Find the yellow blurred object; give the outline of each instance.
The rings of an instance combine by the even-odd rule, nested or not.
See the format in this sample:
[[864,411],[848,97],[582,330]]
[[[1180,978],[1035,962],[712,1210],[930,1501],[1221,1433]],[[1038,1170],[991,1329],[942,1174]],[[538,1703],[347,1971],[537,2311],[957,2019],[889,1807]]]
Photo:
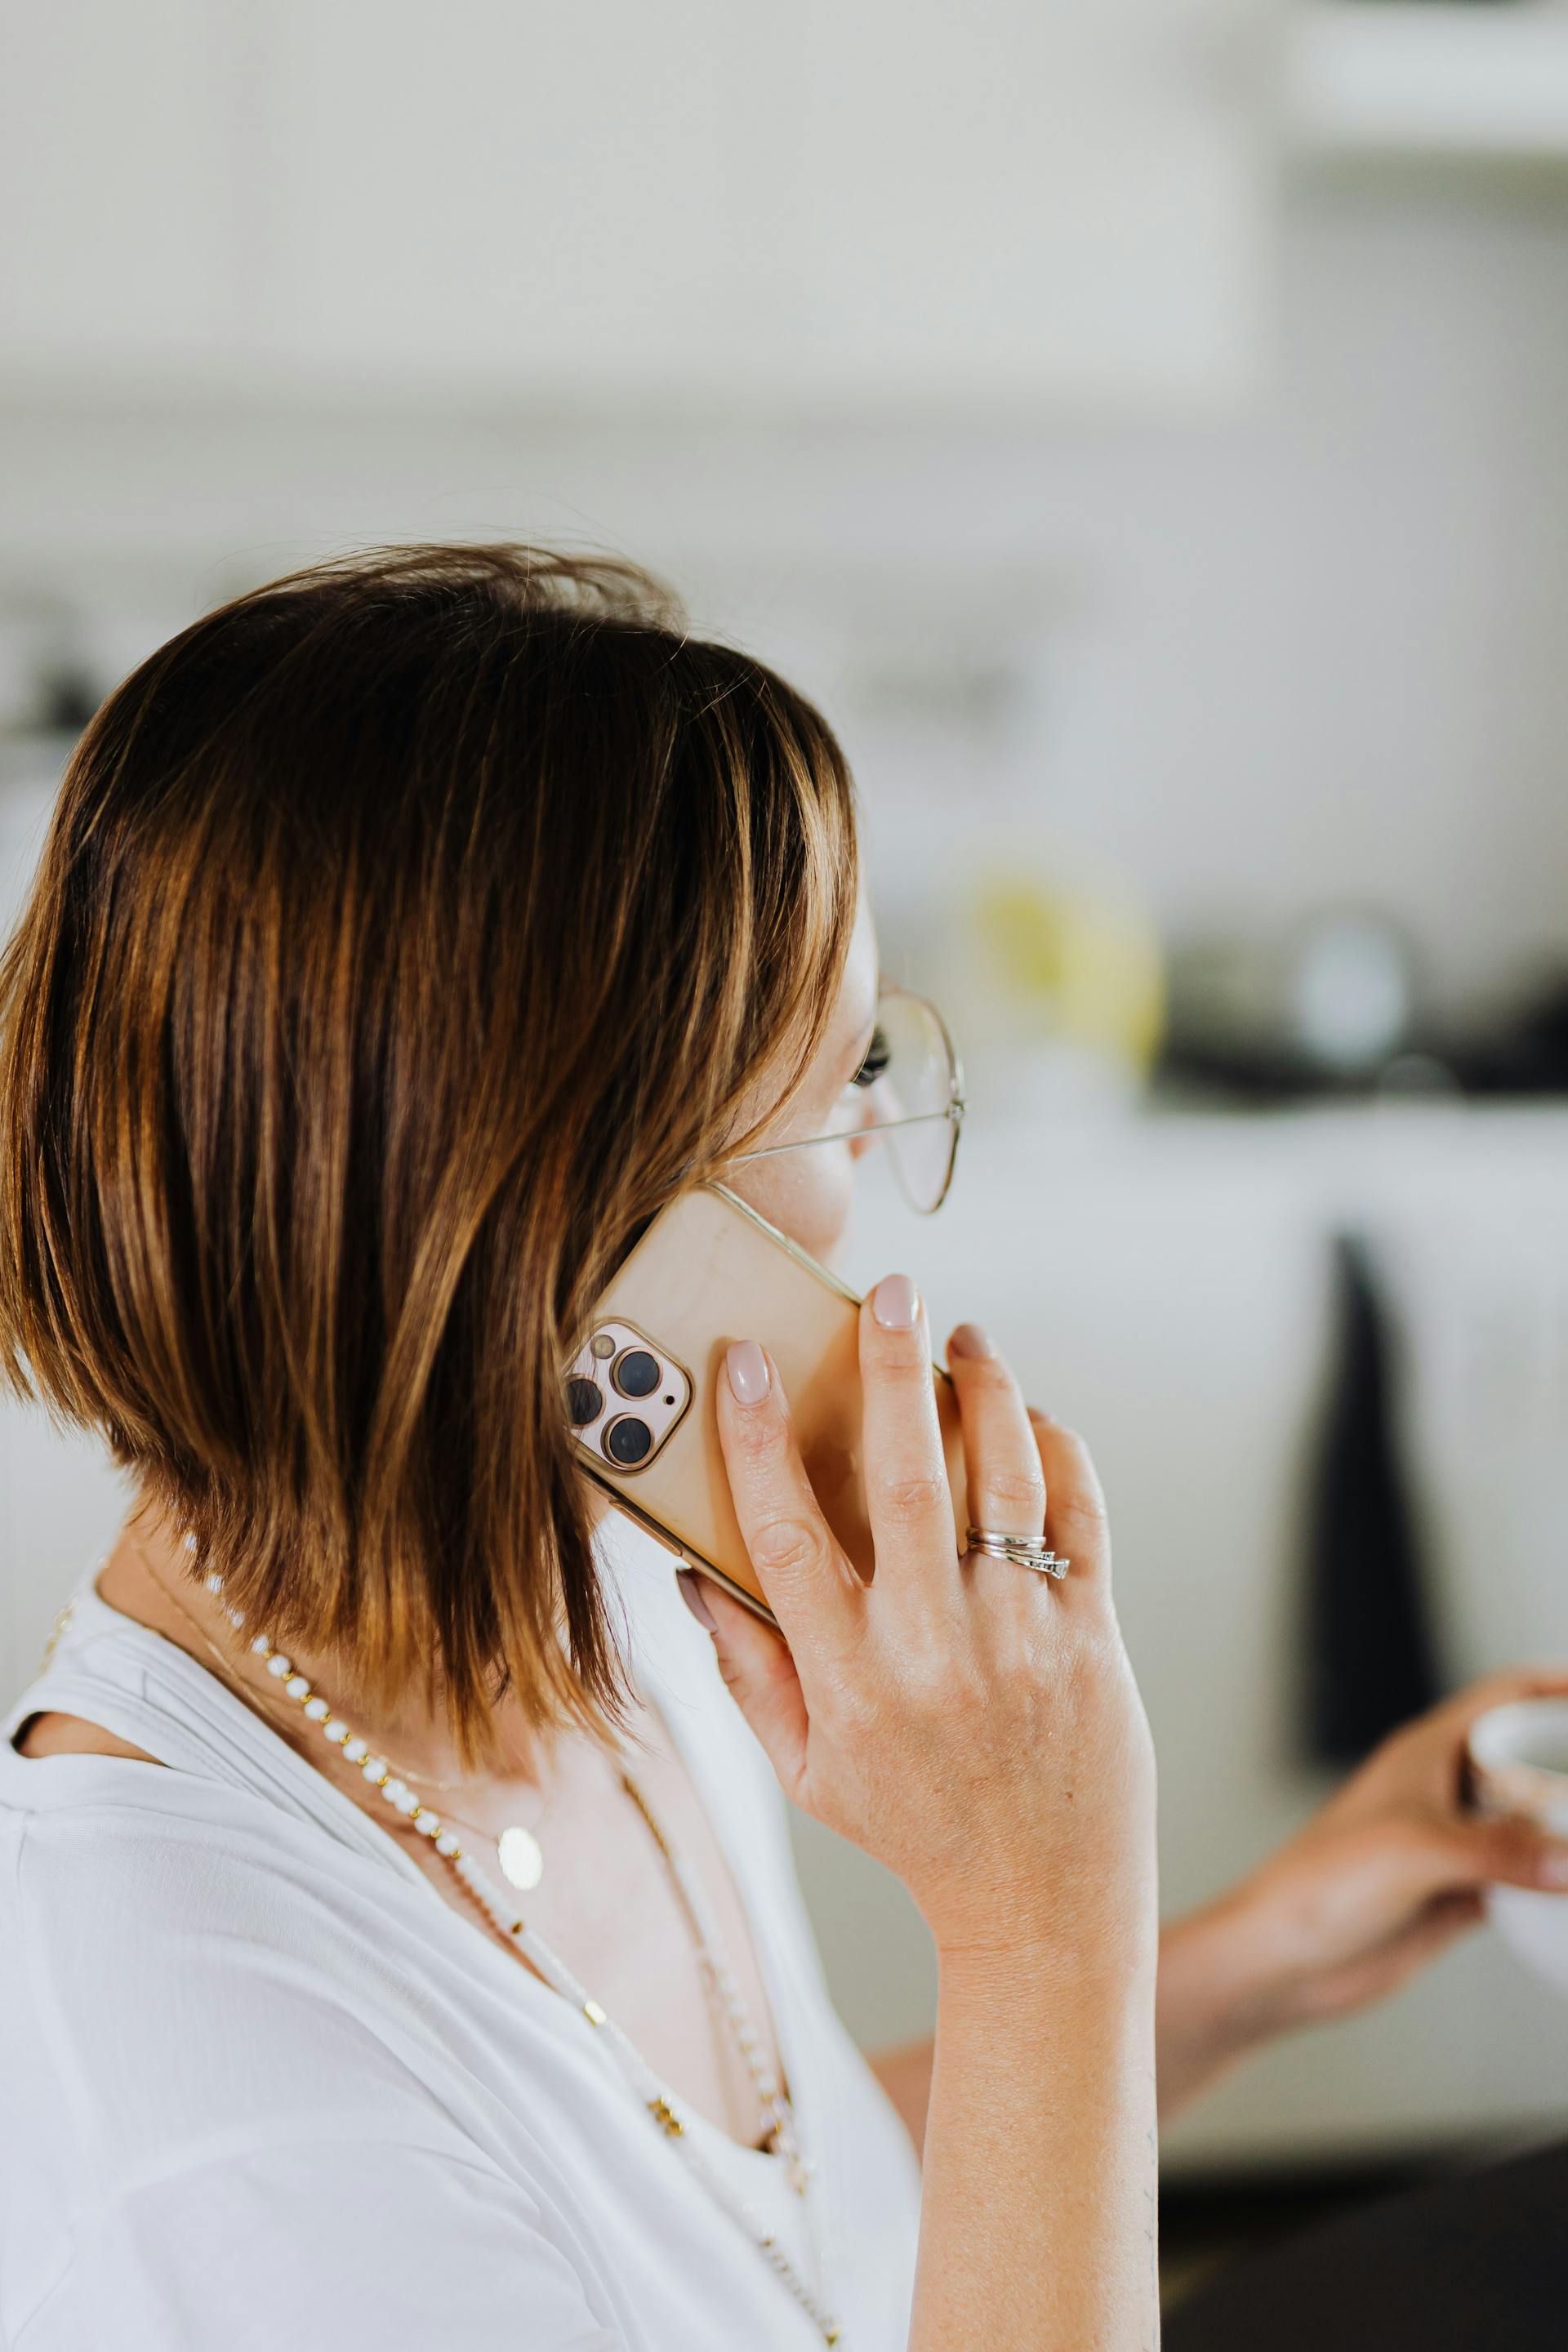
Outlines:
[[1141,908],[1096,890],[1002,878],[979,881],[971,893],[972,925],[993,987],[1006,998],[1020,1029],[1034,1029],[1042,1039],[1062,1039],[1106,1054],[1143,1076],[1149,1072],[1163,1034],[1166,1006],[1164,962],[1158,932]]

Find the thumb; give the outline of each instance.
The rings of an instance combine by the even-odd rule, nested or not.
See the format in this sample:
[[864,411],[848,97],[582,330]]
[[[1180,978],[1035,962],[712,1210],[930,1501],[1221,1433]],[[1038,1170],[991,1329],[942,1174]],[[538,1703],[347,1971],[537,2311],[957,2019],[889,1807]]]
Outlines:
[[805,1780],[808,1716],[792,1655],[782,1635],[700,1573],[684,1567],[677,1571],[677,1580],[687,1606],[711,1636],[720,1675],[772,1764],[786,1794],[797,1801]]
[[1454,1865],[1451,1884],[1465,1878],[1477,1885],[1495,1883],[1551,1891],[1568,1892],[1568,1840],[1554,1836],[1521,1818],[1511,1816],[1469,1820],[1454,1828],[1450,1851]]

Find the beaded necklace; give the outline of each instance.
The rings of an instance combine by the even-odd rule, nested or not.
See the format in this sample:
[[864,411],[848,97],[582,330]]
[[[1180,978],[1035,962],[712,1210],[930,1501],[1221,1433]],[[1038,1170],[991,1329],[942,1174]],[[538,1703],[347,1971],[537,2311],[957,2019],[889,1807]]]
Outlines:
[[[551,1987],[572,2003],[601,2037],[637,2098],[714,2200],[746,2232],[830,2347],[843,2344],[842,2328],[817,2299],[775,2238],[702,2156],[675,2100],[622,2030],[523,1919],[465,1848],[456,1833],[343,1718],[264,1633],[251,1637],[248,1649],[328,1741],[434,1849],[501,1936]],[[770,2139],[788,2164],[790,2185],[805,2199],[811,2171],[795,2137],[792,2102],[766,2060],[704,1896],[673,1849],[642,1790],[624,1767],[619,1778],[654,1837],[693,1928],[700,1965],[722,2003],[770,2125]],[[235,1669],[132,1544],[152,1580],[185,1617],[228,1675]],[[223,1600],[223,1578],[210,1570],[204,1580],[237,1630],[243,1629],[244,1615]],[[198,1549],[194,1530],[182,1538],[186,1550]]]

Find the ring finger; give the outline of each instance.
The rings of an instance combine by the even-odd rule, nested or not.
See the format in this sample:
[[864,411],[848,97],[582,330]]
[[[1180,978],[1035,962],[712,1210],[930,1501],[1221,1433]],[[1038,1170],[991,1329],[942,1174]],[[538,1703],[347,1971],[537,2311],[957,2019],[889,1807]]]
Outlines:
[[1017,1383],[985,1333],[971,1323],[957,1326],[948,1340],[948,1366],[957,1392],[963,1433],[969,1524],[1000,1535],[1038,1538],[1043,1535],[1047,1498],[1040,1455]]

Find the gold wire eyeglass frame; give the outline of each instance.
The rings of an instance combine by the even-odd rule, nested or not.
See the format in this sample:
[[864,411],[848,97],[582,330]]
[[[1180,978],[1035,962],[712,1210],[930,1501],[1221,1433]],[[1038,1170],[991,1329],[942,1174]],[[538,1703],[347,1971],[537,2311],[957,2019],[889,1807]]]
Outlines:
[[932,1214],[943,1204],[951,1189],[955,1168],[959,1138],[966,1108],[961,1061],[941,1013],[929,998],[888,982],[879,989],[879,1004],[891,996],[916,1006],[928,1015],[942,1044],[947,1063],[948,1100],[936,1110],[874,1123],[865,1128],[837,1131],[731,1154],[725,1164],[730,1166],[830,1142],[842,1143],[870,1139],[905,1129],[944,1122],[951,1132],[946,1167],[936,1198],[927,1205],[914,1200],[895,1156],[895,1168],[902,1190],[917,1213]]

